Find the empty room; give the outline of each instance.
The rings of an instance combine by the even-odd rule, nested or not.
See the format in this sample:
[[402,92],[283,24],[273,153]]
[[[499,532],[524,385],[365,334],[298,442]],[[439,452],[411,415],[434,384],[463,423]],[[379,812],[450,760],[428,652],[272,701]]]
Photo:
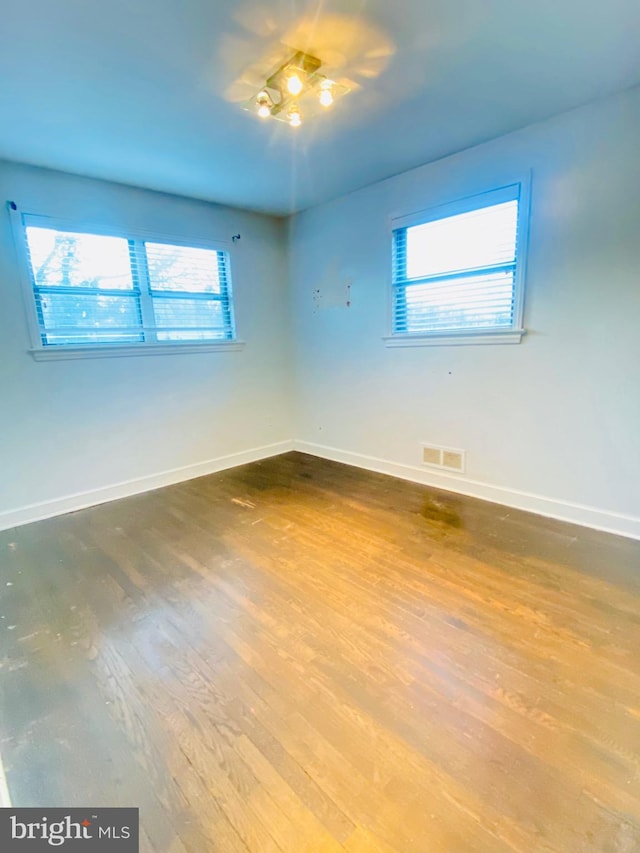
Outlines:
[[521,0],[273,0],[3,1],[0,24],[0,850],[172,853],[640,853],[640,6],[636,0],[528,2]]

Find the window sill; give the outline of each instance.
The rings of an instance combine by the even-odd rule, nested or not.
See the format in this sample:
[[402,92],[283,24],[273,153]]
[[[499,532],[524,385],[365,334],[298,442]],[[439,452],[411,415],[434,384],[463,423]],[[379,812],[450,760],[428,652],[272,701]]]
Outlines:
[[466,332],[428,335],[412,334],[387,336],[383,338],[386,347],[444,346],[459,345],[485,345],[508,344],[519,344],[526,333],[525,329],[513,330],[504,331],[486,331],[475,333]]
[[241,341],[222,341],[210,342],[168,343],[153,343],[125,345],[93,345],[71,346],[55,346],[35,348],[28,350],[36,361],[48,361],[93,358],[114,357],[144,356],[231,351],[244,349],[245,343]]

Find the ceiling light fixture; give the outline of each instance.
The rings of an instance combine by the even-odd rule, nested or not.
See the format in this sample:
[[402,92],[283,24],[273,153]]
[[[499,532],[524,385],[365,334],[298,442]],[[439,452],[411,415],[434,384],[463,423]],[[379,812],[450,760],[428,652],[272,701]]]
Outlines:
[[302,112],[300,105],[301,100],[305,116],[311,115],[331,106],[338,97],[348,92],[349,88],[345,85],[329,79],[318,71],[322,64],[320,59],[297,50],[287,61],[277,67],[266,79],[259,91],[245,105],[245,109],[253,112],[263,119],[271,117],[286,122],[293,127],[299,127],[302,123]]

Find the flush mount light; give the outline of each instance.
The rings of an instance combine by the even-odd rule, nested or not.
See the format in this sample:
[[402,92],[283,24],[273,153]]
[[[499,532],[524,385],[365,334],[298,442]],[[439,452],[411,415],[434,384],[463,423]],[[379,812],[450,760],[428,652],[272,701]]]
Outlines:
[[243,106],[247,110],[253,112],[263,119],[272,118],[288,123],[292,127],[300,127],[305,116],[311,116],[331,106],[337,98],[349,91],[349,87],[330,79],[319,72],[323,62],[319,59],[301,51],[297,51],[267,76],[259,91]]

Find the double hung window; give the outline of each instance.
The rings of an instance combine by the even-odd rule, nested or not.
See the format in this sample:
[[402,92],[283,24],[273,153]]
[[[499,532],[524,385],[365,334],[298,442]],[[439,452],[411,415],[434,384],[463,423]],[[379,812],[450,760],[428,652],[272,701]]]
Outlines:
[[448,339],[471,342],[482,337],[486,343],[492,336],[509,335],[514,339],[522,334],[524,248],[526,233],[526,204],[522,184],[517,183],[448,205],[393,221],[392,338],[410,340],[420,338],[427,343],[436,343]]
[[65,225],[39,216],[18,213],[33,306],[34,347],[44,349],[126,347],[148,348],[164,344],[169,345],[217,343],[235,341],[229,252],[216,246],[106,232]]

